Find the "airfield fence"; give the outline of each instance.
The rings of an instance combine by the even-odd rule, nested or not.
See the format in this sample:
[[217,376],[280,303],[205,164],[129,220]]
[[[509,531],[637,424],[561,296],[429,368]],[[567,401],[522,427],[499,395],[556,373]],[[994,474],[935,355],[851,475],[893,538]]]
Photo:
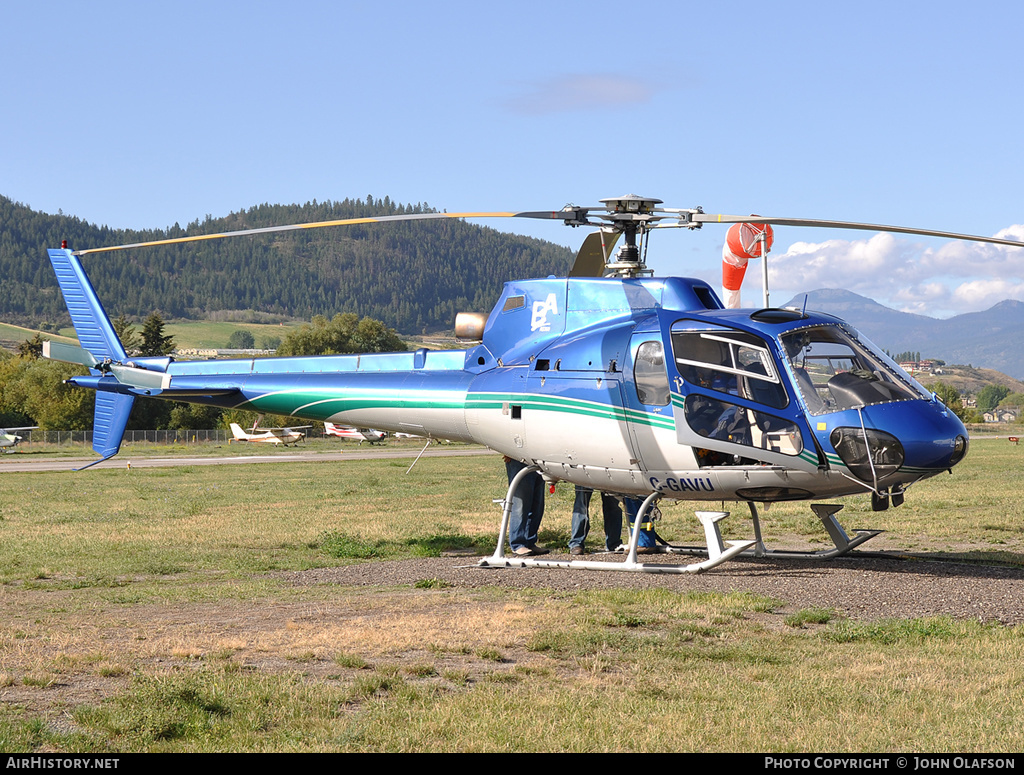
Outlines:
[[[146,442],[158,444],[181,444],[207,442],[226,442],[233,437],[229,431],[221,429],[212,429],[208,430],[126,430],[123,441],[127,443],[138,442]],[[92,443],[93,431],[73,431],[41,430],[37,430],[17,432],[22,438],[22,443],[42,443],[51,444],[74,443]]]

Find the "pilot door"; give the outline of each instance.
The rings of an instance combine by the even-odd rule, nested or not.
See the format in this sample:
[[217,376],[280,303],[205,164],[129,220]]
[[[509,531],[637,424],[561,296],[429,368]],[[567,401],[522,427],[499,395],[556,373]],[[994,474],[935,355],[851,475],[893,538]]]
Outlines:
[[813,472],[819,468],[819,454],[800,407],[773,351],[770,341],[749,332],[696,320],[672,320],[666,316],[663,320],[663,333],[671,344],[671,356],[666,359],[678,443],[693,447],[699,467],[712,467],[774,464]]

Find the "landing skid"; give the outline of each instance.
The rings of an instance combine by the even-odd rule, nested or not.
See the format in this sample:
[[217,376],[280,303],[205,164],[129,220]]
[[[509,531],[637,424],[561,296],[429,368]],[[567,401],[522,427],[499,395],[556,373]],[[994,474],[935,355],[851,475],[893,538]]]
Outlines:
[[[835,515],[844,507],[840,504],[812,504],[811,509],[821,521],[833,542],[835,548],[816,551],[778,550],[768,549],[763,541],[758,512],[754,502],[748,502],[754,527],[755,540],[741,553],[745,556],[786,558],[791,559],[827,559],[846,555],[855,548],[883,532],[883,530],[857,530],[852,538],[847,533],[839,522]],[[661,552],[697,555],[708,554],[707,550],[702,547],[668,545],[657,548]]]
[[[681,565],[641,563],[637,559],[640,530],[636,529],[632,531],[625,559],[621,562],[574,560],[565,561],[540,559],[504,555],[505,540],[508,533],[509,520],[513,493],[523,477],[539,469],[535,466],[522,469],[511,481],[505,500],[495,554],[478,562],[478,567],[535,567],[666,574],[695,574],[709,570],[733,558],[754,546],[756,541],[724,542],[717,523],[728,516],[728,512],[696,512],[704,528],[708,547],[700,551],[709,557],[703,562]],[[644,517],[656,501],[661,498],[661,493],[652,493],[644,501],[636,516],[634,524],[639,525],[644,522]]]

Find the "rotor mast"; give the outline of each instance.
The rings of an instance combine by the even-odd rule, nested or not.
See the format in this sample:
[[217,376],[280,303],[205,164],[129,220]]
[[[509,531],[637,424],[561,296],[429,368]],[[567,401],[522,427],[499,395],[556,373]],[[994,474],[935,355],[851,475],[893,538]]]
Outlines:
[[637,235],[643,237],[652,221],[656,221],[660,218],[655,213],[656,205],[662,204],[662,200],[630,194],[625,196],[599,200],[607,208],[607,213],[596,216],[610,222],[607,227],[623,235],[624,243],[619,249],[614,259],[608,261],[605,267],[605,274],[610,276],[629,278],[653,274],[647,267],[637,244]]

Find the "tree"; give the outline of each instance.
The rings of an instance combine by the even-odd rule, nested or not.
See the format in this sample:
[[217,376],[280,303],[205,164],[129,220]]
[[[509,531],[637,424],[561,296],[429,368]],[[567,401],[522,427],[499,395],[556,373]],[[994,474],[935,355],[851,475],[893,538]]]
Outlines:
[[324,316],[314,316],[310,323],[288,334],[276,352],[279,356],[339,354],[346,353],[406,351],[407,347],[394,330],[386,327],[381,321],[370,318],[358,319],[354,313],[336,314],[330,321]]
[[222,412],[221,408],[200,405],[175,403],[171,410],[168,423],[168,428],[189,430],[198,429],[209,429],[216,428],[220,423]]
[[72,376],[82,375],[85,371],[79,365],[22,356],[4,361],[0,370],[0,384],[2,388],[0,399],[0,414],[19,418],[31,418],[32,422],[44,429],[71,430],[85,430],[91,427],[94,407],[94,393],[64,384],[65,380]]
[[240,329],[233,332],[230,336],[226,345],[227,349],[253,349],[255,346],[255,338],[251,332],[243,329]]
[[158,314],[154,312],[144,321],[142,332],[142,341],[139,353],[144,356],[161,356],[170,354],[174,349],[173,337],[164,334],[164,323]]
[[1004,398],[1010,394],[1009,388],[999,385],[987,385],[978,392],[976,399],[977,407],[981,412],[989,411],[997,406]]
[[1009,393],[998,404],[999,407],[1024,407],[1024,393]]
[[350,339],[350,347],[352,352],[387,352],[406,351],[407,347],[394,330],[386,327],[381,321],[370,318],[363,318],[358,324]]
[[34,359],[42,357],[43,341],[40,334],[36,333],[33,337],[24,341],[18,345],[18,354],[23,357],[29,359]]
[[120,341],[126,353],[130,355],[138,354],[142,346],[142,342],[135,326],[123,315],[111,321],[112,326]]

